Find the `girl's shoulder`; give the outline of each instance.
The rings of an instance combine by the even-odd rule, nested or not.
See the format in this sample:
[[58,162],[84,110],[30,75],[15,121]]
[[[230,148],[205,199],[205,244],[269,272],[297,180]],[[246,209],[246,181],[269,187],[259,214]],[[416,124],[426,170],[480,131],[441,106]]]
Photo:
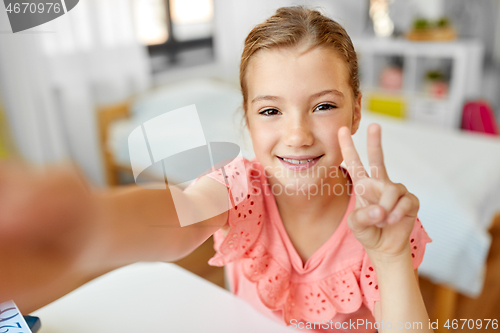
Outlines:
[[242,157],[238,157],[233,160],[208,174],[206,176],[224,185],[228,189],[227,218],[227,224],[230,228],[228,233],[218,232],[214,234],[215,246],[217,254],[211,259],[209,263],[216,266],[222,266],[244,255],[255,243],[261,233],[265,212],[264,214],[265,173],[263,167],[256,159],[250,160]]
[[214,171],[207,174],[207,177],[215,180],[225,186],[231,194],[230,198],[231,202],[231,208],[252,197],[261,196],[267,192],[263,190],[267,181],[264,168],[256,159],[250,160],[246,158],[239,156],[228,163],[221,166]]
[[241,181],[245,179],[250,180],[250,178],[256,179],[257,178],[264,174],[264,168],[256,158],[250,160],[241,156],[239,156],[234,159],[230,161],[226,161],[214,167],[214,171],[206,175],[222,183],[227,186],[234,185],[235,182]]
[[[220,162],[199,176],[183,191],[187,199],[179,203],[181,207],[186,207],[177,212],[182,226],[200,222],[206,222],[211,225],[220,225],[226,232],[229,227],[233,228],[238,224],[248,226],[248,221],[253,221],[256,213],[262,211],[262,193],[260,179],[264,171],[259,162],[239,156],[231,160]],[[237,223],[242,217],[245,221]],[[247,216],[252,218],[246,219]]]

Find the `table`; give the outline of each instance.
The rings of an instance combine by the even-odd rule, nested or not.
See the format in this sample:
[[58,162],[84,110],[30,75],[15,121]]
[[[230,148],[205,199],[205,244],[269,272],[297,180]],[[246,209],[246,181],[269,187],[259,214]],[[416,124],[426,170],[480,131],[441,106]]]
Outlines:
[[111,272],[88,283],[56,301],[34,312],[33,315],[41,317],[42,327],[39,333],[61,333],[65,332],[80,333],[118,332],[122,333],[153,332],[196,332],[213,333],[235,332],[242,333],[289,332],[293,330],[259,313],[248,304],[225,290],[173,264],[165,263],[136,263]]

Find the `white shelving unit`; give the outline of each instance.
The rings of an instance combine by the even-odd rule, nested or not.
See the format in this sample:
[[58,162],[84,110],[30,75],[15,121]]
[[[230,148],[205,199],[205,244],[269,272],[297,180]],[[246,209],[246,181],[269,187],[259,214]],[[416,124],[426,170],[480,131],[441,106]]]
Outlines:
[[[477,98],[481,96],[482,73],[484,48],[480,42],[472,40],[464,40],[448,42],[416,42],[400,39],[366,38],[368,39],[353,39],[353,43],[358,54],[359,60],[362,94],[367,98],[374,94],[401,99],[405,106],[405,117],[412,120],[451,129],[460,128],[463,103],[468,100]],[[391,57],[397,57],[402,64],[403,80],[402,90],[397,91],[384,91],[379,84],[381,72]],[[448,93],[446,97],[438,98],[433,97],[425,92],[424,87],[425,78],[427,71],[435,69],[437,64],[448,72]]]

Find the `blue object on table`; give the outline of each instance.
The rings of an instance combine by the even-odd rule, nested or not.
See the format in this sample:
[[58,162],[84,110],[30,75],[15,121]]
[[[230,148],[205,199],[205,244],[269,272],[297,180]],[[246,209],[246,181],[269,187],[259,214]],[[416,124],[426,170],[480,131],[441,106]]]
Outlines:
[[32,333],[36,333],[40,328],[41,326],[41,322],[39,317],[31,316],[23,316],[30,329]]

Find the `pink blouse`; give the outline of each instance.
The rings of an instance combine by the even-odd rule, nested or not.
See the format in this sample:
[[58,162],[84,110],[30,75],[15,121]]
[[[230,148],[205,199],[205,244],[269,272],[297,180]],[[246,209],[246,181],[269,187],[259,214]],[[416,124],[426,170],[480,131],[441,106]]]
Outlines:
[[[247,301],[260,312],[273,319],[298,329],[305,328],[308,332],[351,331],[355,328],[359,332],[375,332],[373,314],[375,301],[380,299],[375,272],[363,247],[353,235],[347,224],[347,217],[355,208],[355,194],[351,195],[348,207],[339,226],[330,238],[304,264],[291,242],[284,227],[273,195],[263,168],[257,160],[250,161],[239,158],[224,167],[224,174],[220,169],[210,173],[209,177],[227,186],[230,192],[231,208],[228,213],[228,222],[231,228],[226,237],[220,229],[214,235],[216,255],[208,261],[211,266],[226,266],[226,273],[232,292]],[[409,239],[412,249],[413,269],[418,268],[423,258],[426,243],[432,242],[417,217]]]

